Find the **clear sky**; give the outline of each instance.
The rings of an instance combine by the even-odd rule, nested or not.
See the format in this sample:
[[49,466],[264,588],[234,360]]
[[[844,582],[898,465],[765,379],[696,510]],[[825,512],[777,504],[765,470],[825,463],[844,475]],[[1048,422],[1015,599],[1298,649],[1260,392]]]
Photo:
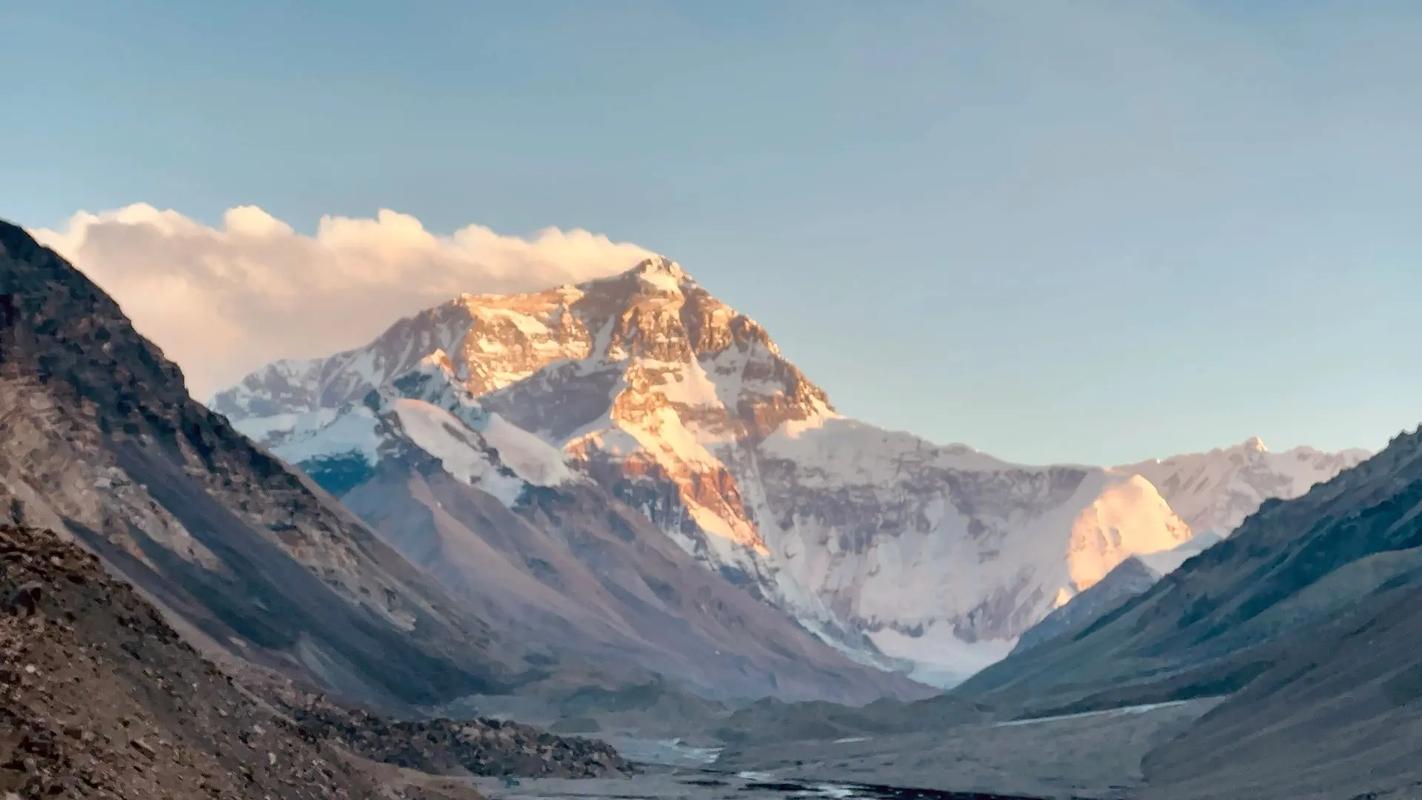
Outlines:
[[308,234],[325,214],[371,217],[382,207],[408,213],[442,234],[472,223],[523,236],[547,226],[586,229],[674,256],[714,292],[759,320],[845,413],[942,442],[962,441],[1011,460],[1113,463],[1232,443],[1258,433],[1269,445],[1376,446],[1422,417],[1422,4],[1353,2],[1145,3],[813,2],[625,3],[38,3],[6,4],[0,29],[0,215],[30,227],[59,227],[77,210],[103,211],[142,201],[217,225],[229,207],[252,203]]

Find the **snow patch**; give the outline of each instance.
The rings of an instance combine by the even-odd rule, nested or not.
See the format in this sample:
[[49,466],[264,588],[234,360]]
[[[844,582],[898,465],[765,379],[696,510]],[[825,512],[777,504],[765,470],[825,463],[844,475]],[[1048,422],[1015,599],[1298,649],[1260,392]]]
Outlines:
[[875,646],[888,656],[907,660],[916,664],[908,675],[921,682],[943,688],[953,687],[990,665],[1005,658],[1015,646],[1017,639],[982,640],[972,643],[966,642],[956,636],[949,627],[927,626],[922,636],[914,637],[889,628],[867,634]]
[[447,411],[422,401],[404,398],[393,401],[391,405],[405,433],[414,444],[441,462],[444,469],[458,480],[492,494],[507,506],[512,507],[516,502],[525,484],[516,476],[502,472],[482,447],[478,435]]
[[231,421],[232,426],[240,433],[259,444],[272,445],[280,442],[292,435],[312,431],[329,423],[339,414],[339,410],[334,408],[322,408],[314,411],[284,413],[267,416],[242,418]]
[[533,434],[514,425],[495,413],[490,413],[481,432],[484,438],[498,452],[500,460],[526,482],[534,485],[548,487],[574,482],[578,478],[567,464],[561,451]]
[[[363,406],[357,406],[331,419],[328,423],[306,435],[293,438],[289,441],[273,448],[272,452],[287,462],[295,464],[314,459],[354,454],[361,455],[369,465],[377,463],[379,446],[382,440],[378,430],[378,420],[374,412]],[[318,412],[311,417],[317,420],[322,414]],[[334,410],[323,410],[335,414]]]

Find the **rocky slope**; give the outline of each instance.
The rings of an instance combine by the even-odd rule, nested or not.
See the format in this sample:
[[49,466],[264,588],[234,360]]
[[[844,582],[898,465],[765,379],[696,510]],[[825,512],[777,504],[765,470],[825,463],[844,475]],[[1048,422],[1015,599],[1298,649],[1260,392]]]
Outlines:
[[275,363],[214,397],[211,405],[247,433],[340,489],[367,473],[371,452],[345,442],[347,412],[374,390],[426,401],[449,411],[479,432],[526,432],[566,456],[568,467],[644,514],[688,553],[780,608],[861,661],[912,669],[917,677],[948,684],[1008,653],[1017,636],[1133,554],[1171,550],[1192,534],[1151,481],[1129,470],[1008,464],[961,445],[942,446],[840,417],[824,393],[786,359],[761,326],[718,300],[674,263],[654,258],[615,278],[518,296],[467,295],[399,322],[367,346],[313,361]]
[[152,608],[125,586],[109,580],[90,555],[61,542],[50,532],[0,528],[0,597],[7,601],[0,613],[0,694],[0,791],[7,797],[161,798],[278,796],[293,798],[369,797],[379,790],[371,776],[331,747],[303,737],[296,728],[248,695],[182,641]]
[[77,540],[188,626],[204,645],[294,673],[352,696],[395,705],[434,702],[467,693],[500,689],[532,669],[507,642],[496,643],[490,631],[451,602],[350,514],[299,475],[231,429],[226,420],[188,398],[179,369],[133,329],[116,304],[78,271],[15,227],[0,222],[0,513]]
[[1422,740],[1422,656],[1417,646],[1422,630],[1417,611],[1422,599],[1422,576],[1415,565],[1407,578],[1384,585],[1335,622],[1312,631],[1269,670],[1178,737],[1158,747],[1143,760],[1151,797],[1164,798],[1327,798],[1410,798],[1422,795],[1422,761],[1416,757],[1417,743]]
[[1010,656],[1015,656],[1037,647],[1068,632],[1081,628],[1130,599],[1146,591],[1163,576],[1137,557],[1132,556],[1118,565],[1099,582],[1076,596],[1069,602],[1053,611],[1021,635]]
[[485,720],[388,720],[364,711],[343,708],[255,670],[239,683],[190,647],[153,607],[128,586],[109,577],[94,556],[46,531],[0,526],[0,694],[0,791],[27,797],[228,797],[277,796],[285,798],[386,797],[476,797],[452,783],[395,769],[399,767],[446,775],[606,776],[625,773],[630,767],[609,747],[600,743],[554,736],[514,724]]
[[1293,500],[1268,501],[1229,538],[1189,561],[1148,590],[1079,631],[991,667],[959,688],[960,693],[983,701],[1030,710],[1077,710],[1234,692],[1291,657],[1316,645],[1319,627],[1369,601],[1379,593],[1414,584],[1422,560],[1422,527],[1415,522],[1422,507],[1422,435],[1411,433],[1398,436],[1380,453]]
[[441,775],[459,775],[591,778],[634,774],[634,768],[609,745],[593,740],[560,736],[529,726],[503,720],[478,718],[455,720],[447,718],[392,720],[357,709],[342,708],[320,697],[296,696],[281,706],[305,735],[334,743],[364,758],[422,772]]

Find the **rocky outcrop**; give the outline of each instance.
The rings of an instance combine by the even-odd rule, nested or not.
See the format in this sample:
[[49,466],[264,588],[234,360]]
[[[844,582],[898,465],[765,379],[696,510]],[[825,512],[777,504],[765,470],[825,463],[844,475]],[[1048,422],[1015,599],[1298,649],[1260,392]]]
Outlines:
[[368,759],[440,775],[464,775],[587,778],[633,774],[634,768],[609,745],[599,741],[555,735],[529,726],[493,719],[453,720],[449,719],[389,720],[363,711],[338,707],[318,697],[294,698],[285,707],[303,732],[318,739],[333,741]]

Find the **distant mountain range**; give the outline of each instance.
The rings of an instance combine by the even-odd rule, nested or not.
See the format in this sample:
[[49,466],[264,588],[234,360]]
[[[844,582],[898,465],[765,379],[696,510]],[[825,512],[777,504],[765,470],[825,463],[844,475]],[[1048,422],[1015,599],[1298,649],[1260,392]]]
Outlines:
[[[392,499],[390,488],[418,470],[398,463],[392,436],[439,462],[447,475],[531,521],[539,488],[567,486],[613,498],[711,570],[779,609],[861,663],[908,671],[922,680],[949,686],[1008,653],[1019,636],[1131,556],[1173,550],[1192,539],[1192,524],[1220,534],[1270,496],[1293,496],[1367,455],[1359,451],[1330,454],[1302,448],[1275,455],[1254,441],[1228,449],[1117,468],[1012,465],[962,445],[942,446],[843,417],[758,324],[713,296],[676,264],[658,257],[611,278],[521,295],[466,295],[398,322],[369,345],[321,359],[276,362],[215,396],[209,405],[254,439],[337,493],[418,564],[438,558],[446,586],[494,586],[489,559],[469,559],[456,571],[427,539],[392,527],[412,517],[411,505],[444,503],[430,495]],[[548,583],[528,559],[493,572],[532,587]],[[500,469],[460,448],[497,453]],[[483,521],[457,516],[451,523],[476,531]],[[564,597],[579,605],[579,592],[559,586]]]
[[1116,467],[1117,471],[1138,474],[1151,481],[1196,535],[1228,536],[1266,500],[1297,497],[1313,486],[1366,459],[1371,453],[1361,449],[1349,449],[1331,453],[1308,447],[1298,447],[1279,453],[1270,452],[1258,437],[1253,437],[1236,446]]

